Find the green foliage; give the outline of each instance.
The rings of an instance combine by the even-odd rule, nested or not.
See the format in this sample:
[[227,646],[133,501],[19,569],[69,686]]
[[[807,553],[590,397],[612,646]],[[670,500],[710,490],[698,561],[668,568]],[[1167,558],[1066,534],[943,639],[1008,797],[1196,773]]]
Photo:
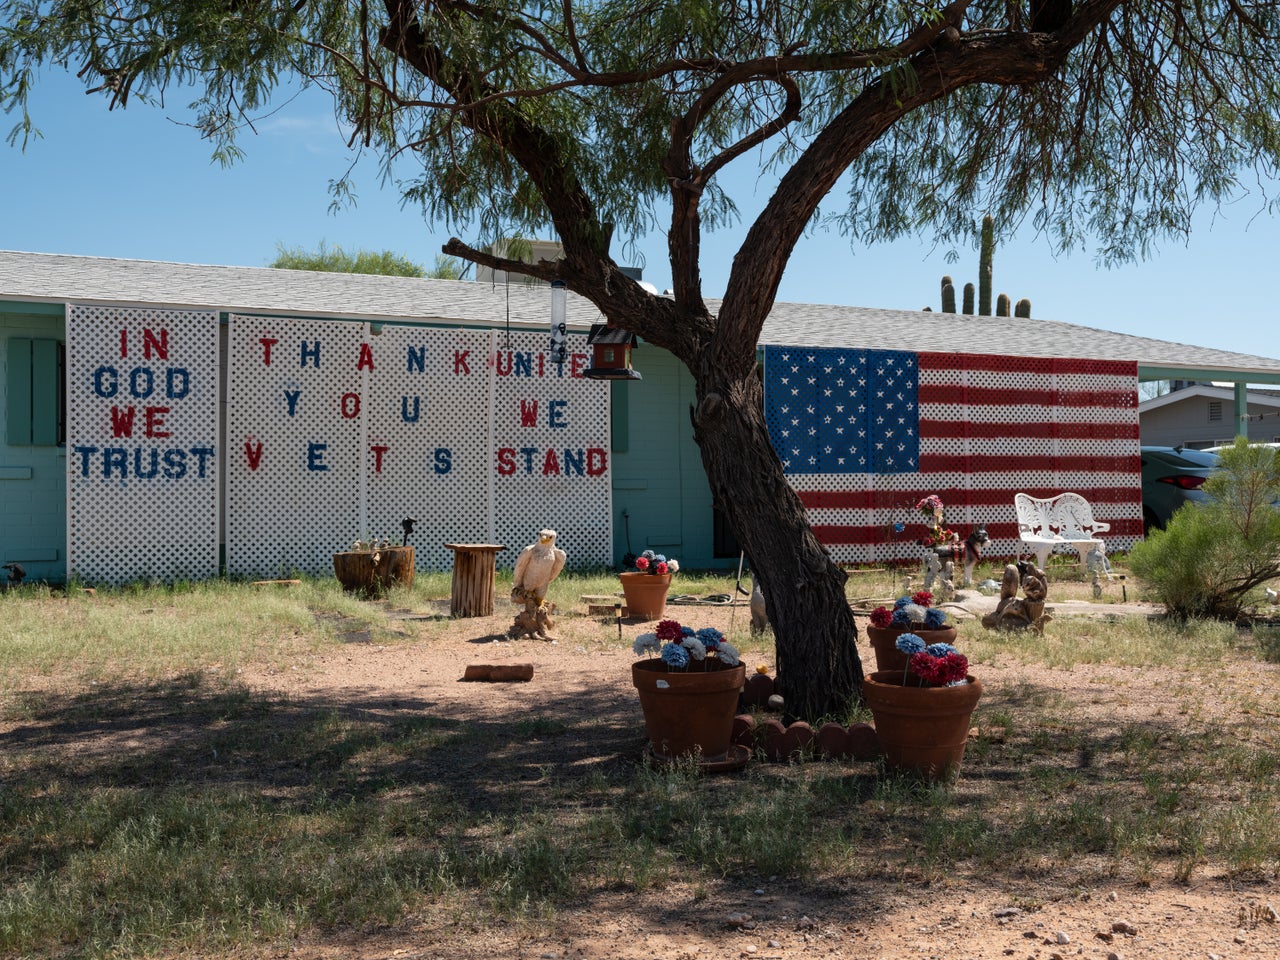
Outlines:
[[1165,604],[1171,614],[1182,618],[1203,617],[1235,619],[1246,605],[1256,600],[1264,584],[1280,575],[1280,477],[1280,463],[1273,448],[1251,445],[1239,437],[1234,445],[1222,452],[1221,466],[1203,485],[1211,500],[1203,505],[1185,505],[1176,511],[1164,531],[1153,530],[1146,540],[1134,546],[1129,559],[1133,573],[1150,585],[1159,601]]
[[420,278],[428,275],[423,267],[394,252],[387,250],[377,252],[362,249],[349,252],[339,245],[329,247],[325,241],[321,241],[317,249],[313,251],[277,244],[277,257],[267,265],[271,268],[358,274],[370,274]]

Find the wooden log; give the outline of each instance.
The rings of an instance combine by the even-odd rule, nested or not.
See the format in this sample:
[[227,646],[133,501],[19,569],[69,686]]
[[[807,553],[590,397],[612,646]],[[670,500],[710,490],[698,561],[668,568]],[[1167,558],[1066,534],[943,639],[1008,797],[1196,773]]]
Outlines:
[[521,663],[519,664],[473,664],[466,666],[462,681],[505,682],[527,682],[532,679],[534,670],[533,663]]

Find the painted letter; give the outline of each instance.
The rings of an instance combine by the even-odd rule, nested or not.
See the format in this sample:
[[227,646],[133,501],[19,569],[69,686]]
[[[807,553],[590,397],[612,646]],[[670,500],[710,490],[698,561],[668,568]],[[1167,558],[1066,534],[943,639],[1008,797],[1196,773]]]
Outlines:
[[307,464],[307,470],[315,472],[328,471],[328,467],[324,462],[324,454],[327,449],[327,443],[310,442],[308,445]]
[[149,463],[148,468],[144,469],[143,462],[143,448],[134,449],[134,475],[139,478],[148,479],[156,477],[159,471],[159,451],[152,446],[149,450]]
[[206,461],[214,457],[216,451],[211,447],[193,447],[190,451],[197,459],[197,474],[199,478],[206,478]]
[[592,477],[602,475],[606,472],[608,464],[607,453],[603,448],[595,447],[587,449],[587,474]]
[[402,421],[408,423],[414,423],[418,422],[420,415],[420,399],[417,395],[413,397],[413,404],[412,413],[409,412],[408,396],[402,396]]
[[163,430],[164,424],[163,415],[170,411],[170,407],[155,407],[147,406],[145,410],[145,425],[144,432],[147,437],[162,438],[173,436],[171,432]]
[[165,465],[163,473],[167,477],[173,479],[181,479],[187,472],[186,459],[186,451],[179,449],[171,449],[164,452],[163,458]]
[[520,422],[522,427],[536,427],[538,411],[538,400],[520,400]]
[[425,366],[426,346],[417,347],[407,346],[406,368],[407,372],[425,372]]
[[360,396],[355,393],[347,393],[342,396],[340,403],[340,413],[343,418],[348,419],[353,419],[359,416],[360,410]]
[[152,359],[153,349],[157,359],[168,360],[168,334],[167,329],[162,329],[158,340],[150,329],[144,328],[143,335],[144,359]]
[[468,362],[469,350],[454,351],[454,375],[460,374],[469,375],[471,371]]
[[497,452],[498,465],[497,470],[500,475],[507,476],[514,474],[516,468],[515,457],[515,450],[511,448],[500,448]]
[[361,343],[357,366],[357,370],[364,369],[374,370],[374,362],[372,352],[368,343]]
[[545,455],[542,470],[543,476],[556,475],[560,475],[560,467],[554,449],[548,448]]
[[143,399],[150,397],[154,391],[154,376],[150,368],[142,367],[136,367],[130,373],[130,393],[134,398]]
[[271,366],[271,352],[272,346],[278,343],[278,338],[259,338],[259,342],[263,347],[263,362],[265,366]]
[[448,448],[436,448],[434,455],[434,472],[438,475],[447,474],[451,472],[451,450]]
[[80,455],[81,459],[81,470],[80,472],[82,477],[88,477],[89,463],[89,457],[93,454],[97,452],[98,448],[93,446],[80,446],[78,445],[73,447],[74,452]]
[[113,470],[118,469],[122,479],[127,477],[127,450],[123,448],[103,448],[103,475],[104,479],[110,478]]
[[112,437],[132,437],[132,432],[135,414],[135,408],[130,406],[123,409],[113,406],[110,410]]
[[562,428],[568,426],[567,420],[564,415],[564,409],[567,405],[567,400],[550,400],[548,406],[548,425],[553,428]]
[[118,374],[114,367],[100,366],[95,371],[93,376],[94,392],[99,398],[112,398],[118,393]]
[[573,474],[580,476],[584,476],[584,454],[582,448],[572,449],[566,448],[563,452],[563,469],[566,476]]
[[183,399],[190,393],[190,374],[186,369],[177,367],[166,370],[166,397],[170,399]]
[[524,457],[525,471],[526,474],[533,474],[533,469],[532,460],[537,451],[537,448],[527,447],[520,450]]
[[263,451],[263,443],[259,441],[254,445],[250,440],[246,440],[244,444],[244,451],[249,468],[254,471],[258,469],[261,459]]
[[291,417],[295,415],[297,402],[300,395],[300,390],[285,390],[285,395],[288,405],[288,412]]
[[375,473],[381,474],[383,465],[383,454],[389,450],[389,447],[385,445],[371,445],[371,449],[375,456]]
[[319,370],[320,364],[320,341],[315,340],[310,347],[306,341],[300,342],[300,367],[306,367],[308,358],[313,359],[313,366]]

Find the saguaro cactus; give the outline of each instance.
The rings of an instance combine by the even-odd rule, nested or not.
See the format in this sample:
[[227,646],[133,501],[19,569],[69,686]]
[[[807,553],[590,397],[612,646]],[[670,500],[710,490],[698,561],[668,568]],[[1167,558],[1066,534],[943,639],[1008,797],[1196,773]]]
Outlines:
[[980,252],[978,312],[980,316],[990,316],[992,304],[993,258],[994,250],[994,224],[991,215],[985,215],[982,223]]
[[956,300],[955,289],[949,276],[942,277],[942,312],[954,314],[956,311]]
[[975,288],[973,283],[966,283],[963,289],[963,313],[967,315],[974,315],[974,306]]
[[1002,317],[1006,317],[1010,316],[1011,301],[1007,294],[1003,293],[998,295],[996,305],[996,316]]
[[1016,303],[1015,310],[1015,316],[1022,318],[1031,318],[1031,301],[1027,298],[1023,298]]

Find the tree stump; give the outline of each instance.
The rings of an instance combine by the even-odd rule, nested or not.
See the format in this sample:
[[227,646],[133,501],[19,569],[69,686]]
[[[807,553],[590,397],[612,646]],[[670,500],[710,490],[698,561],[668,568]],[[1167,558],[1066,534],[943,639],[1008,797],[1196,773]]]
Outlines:
[[446,548],[454,551],[450,604],[450,616],[459,618],[492,616],[494,612],[494,588],[496,561],[496,553],[505,550],[505,546],[488,544],[445,544]]

